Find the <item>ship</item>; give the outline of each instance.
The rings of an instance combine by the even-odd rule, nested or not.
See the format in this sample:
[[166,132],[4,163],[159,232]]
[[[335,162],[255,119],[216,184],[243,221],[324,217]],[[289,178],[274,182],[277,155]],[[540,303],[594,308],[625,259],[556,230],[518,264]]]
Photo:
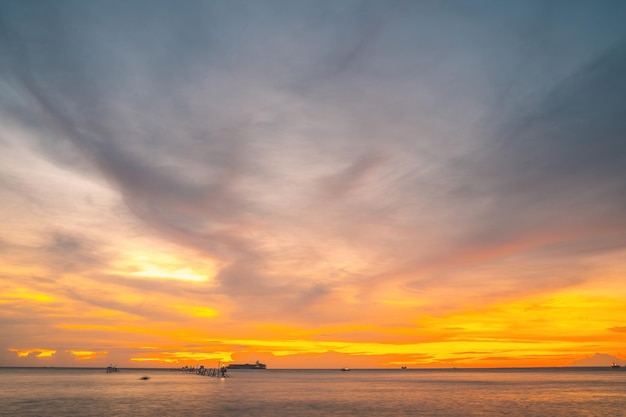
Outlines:
[[622,367],[621,365],[617,364],[614,362],[611,364],[611,368],[617,369]]
[[226,368],[230,370],[233,369],[266,369],[266,364],[261,363],[257,360],[254,364],[229,364]]

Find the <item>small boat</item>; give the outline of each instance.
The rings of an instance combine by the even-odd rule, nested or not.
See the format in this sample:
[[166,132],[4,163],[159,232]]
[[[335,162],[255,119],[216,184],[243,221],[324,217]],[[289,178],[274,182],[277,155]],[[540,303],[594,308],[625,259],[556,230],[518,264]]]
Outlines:
[[342,371],[350,371],[350,368],[346,367],[345,367],[340,370]]
[[402,371],[403,370],[406,370],[407,368],[407,366],[401,366]]
[[151,378],[148,376],[143,376],[139,379],[142,380],[148,380]]
[[118,370],[117,365],[113,366],[114,365],[109,365],[106,369],[106,373],[111,373],[118,372]]
[[611,364],[611,368],[617,369],[622,367],[622,366],[614,362]]

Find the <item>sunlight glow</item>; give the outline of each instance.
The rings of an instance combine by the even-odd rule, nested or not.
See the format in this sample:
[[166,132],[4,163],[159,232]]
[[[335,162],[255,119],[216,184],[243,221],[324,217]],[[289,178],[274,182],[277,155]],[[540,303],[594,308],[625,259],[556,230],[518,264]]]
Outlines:
[[54,297],[46,294],[33,292],[26,289],[18,289],[14,291],[7,293],[3,293],[0,297],[0,303],[9,301],[10,300],[27,300],[39,302],[44,303],[50,303],[55,301]]
[[209,318],[214,317],[218,315],[218,311],[212,308],[199,306],[194,306],[176,305],[175,308],[181,311],[190,316],[201,318]]
[[187,265],[182,261],[174,256],[161,254],[157,255],[148,255],[142,254],[131,257],[125,261],[121,261],[117,263],[118,270],[112,272],[116,275],[129,276],[138,278],[161,279],[168,279],[195,282],[205,282],[210,280],[215,274],[215,270],[204,265],[201,271]]
[[143,265],[143,270],[129,274],[136,277],[152,278],[175,279],[189,281],[200,282],[208,280],[206,276],[198,274],[188,268],[184,269],[170,270],[151,265]]

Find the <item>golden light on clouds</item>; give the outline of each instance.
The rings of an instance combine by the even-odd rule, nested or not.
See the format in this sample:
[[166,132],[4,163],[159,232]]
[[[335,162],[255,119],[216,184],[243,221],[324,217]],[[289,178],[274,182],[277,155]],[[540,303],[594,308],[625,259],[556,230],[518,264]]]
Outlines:
[[182,312],[190,316],[200,318],[209,318],[217,316],[219,314],[217,310],[213,308],[200,306],[175,305],[173,307]]
[[108,352],[106,351],[82,351],[68,350],[67,352],[71,354],[77,358],[79,360],[90,360],[99,358],[103,357],[107,357],[106,356]]
[[36,302],[41,303],[50,303],[54,301],[54,297],[44,293],[36,293],[24,288],[16,288],[12,291],[8,292],[3,292],[0,296],[0,303],[8,303],[12,300],[24,300]]
[[214,352],[208,353],[183,351],[183,352],[157,352],[148,353],[143,356],[133,357],[129,359],[134,362],[149,362],[169,364],[186,364],[192,362],[197,362],[214,363],[218,361],[225,362],[232,362],[231,352]]
[[208,281],[214,277],[216,271],[211,267],[207,266],[206,261],[201,272],[186,266],[182,261],[175,256],[160,254],[157,256],[151,256],[142,254],[129,257],[123,261],[119,261],[116,266],[117,270],[112,274],[132,277],[154,279],[170,279],[197,282],[203,282]]
[[57,352],[54,350],[38,348],[23,349],[9,348],[8,350],[15,353],[19,357],[27,357],[33,354],[38,358],[50,358]]

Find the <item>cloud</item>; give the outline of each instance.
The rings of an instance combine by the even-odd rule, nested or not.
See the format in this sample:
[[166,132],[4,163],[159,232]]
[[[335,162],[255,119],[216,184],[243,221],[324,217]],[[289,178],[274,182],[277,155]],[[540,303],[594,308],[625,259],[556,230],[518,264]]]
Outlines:
[[587,357],[572,362],[570,366],[607,366],[607,367],[613,363],[621,363],[624,361],[619,358],[615,356],[604,353],[595,353],[594,355]]

